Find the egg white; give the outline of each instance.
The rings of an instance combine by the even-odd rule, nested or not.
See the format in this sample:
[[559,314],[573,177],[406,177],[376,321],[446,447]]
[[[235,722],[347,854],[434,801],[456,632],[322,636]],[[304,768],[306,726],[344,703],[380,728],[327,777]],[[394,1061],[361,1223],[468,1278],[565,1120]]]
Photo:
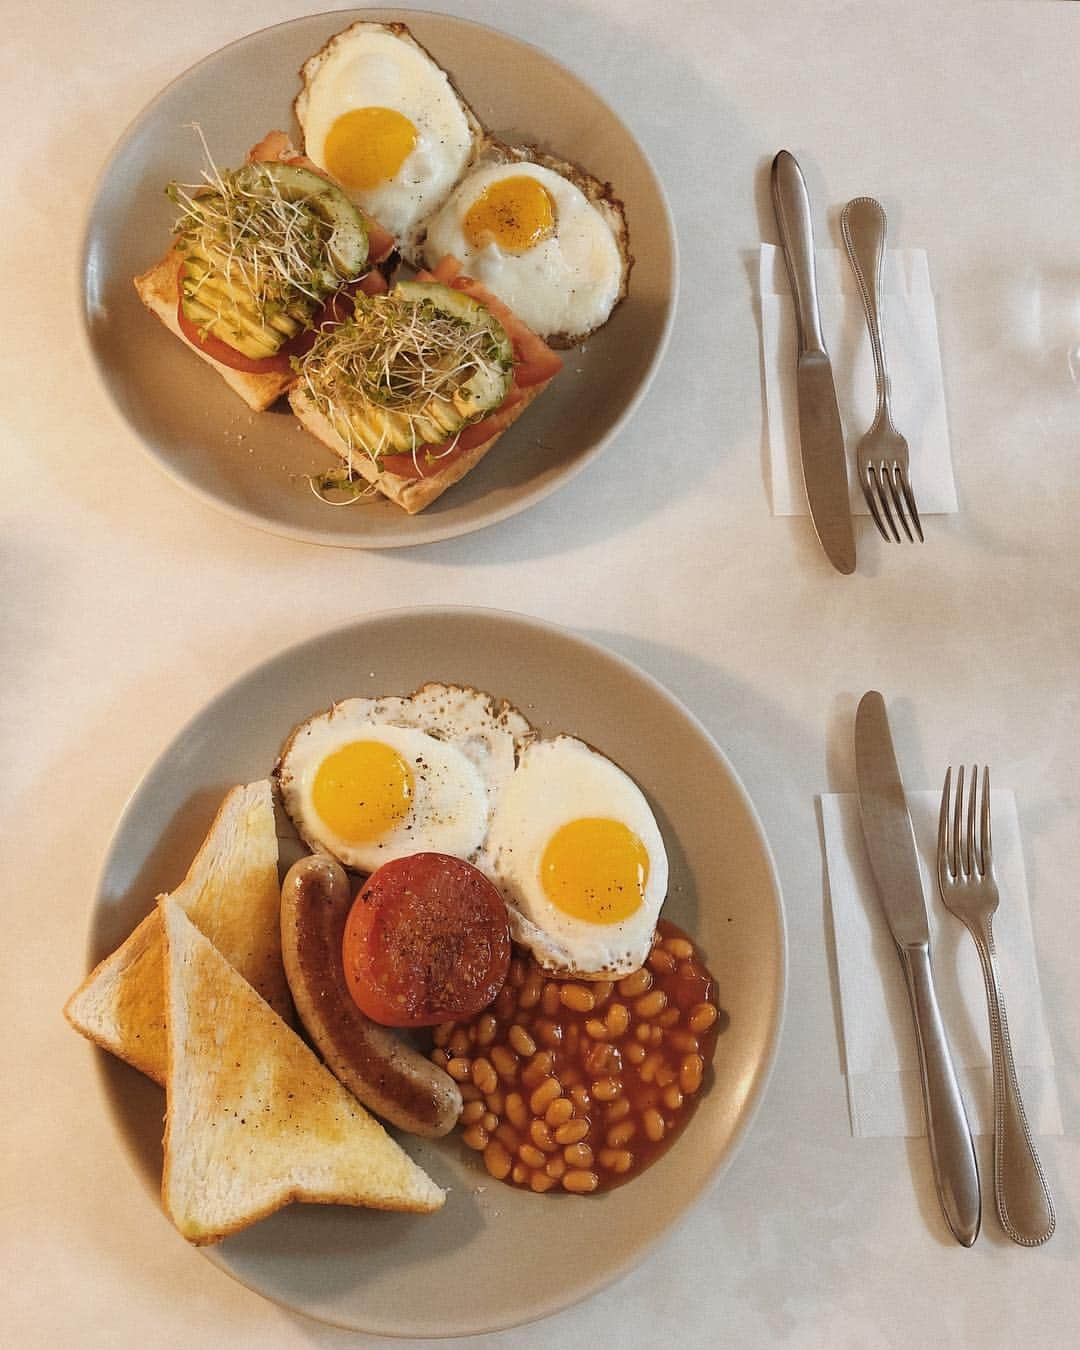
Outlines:
[[[284,809],[309,847],[332,855],[346,866],[367,873],[389,861],[421,851],[438,851],[473,861],[485,838],[490,814],[504,784],[513,776],[518,752],[534,734],[526,719],[507,704],[497,705],[489,696],[464,687],[430,684],[405,697],[348,699],[297,726],[283,750],[276,773]],[[377,839],[357,844],[336,837],[313,808],[312,789],[319,766],[334,751],[356,740],[378,740],[397,750],[412,768],[415,790],[409,814]]]
[[[624,975],[640,966],[648,954],[658,915],[667,892],[668,860],[659,827],[642,791],[621,768],[580,741],[565,735],[546,741],[536,741],[525,748],[516,772],[499,794],[480,863],[496,883],[507,901],[514,940],[529,947],[541,965],[554,972],[596,978]],[[585,817],[604,817],[619,820],[638,836],[648,853],[649,869],[641,906],[625,920],[608,924],[592,923],[565,913],[547,898],[541,880],[541,860],[549,840],[562,825]]]
[[394,177],[369,189],[345,188],[348,195],[400,240],[411,237],[419,220],[439,207],[472,158],[476,136],[472,121],[445,72],[415,43],[378,24],[361,21],[335,37],[302,71],[303,88],[295,103],[297,118],[304,132],[305,152],[318,166],[325,168],[325,143],[336,118],[357,108],[384,107],[403,114],[417,130],[417,143]]
[[[525,161],[491,164],[471,171],[429,222],[423,255],[431,268],[447,253],[461,260],[465,272],[491,289],[521,320],[541,336],[564,335],[568,337],[588,333],[606,320],[621,292],[624,262],[612,226],[576,185],[551,169]],[[493,182],[522,175],[539,181],[552,197],[556,217],[554,233],[522,253],[505,252],[493,241],[476,248],[466,237],[463,223],[471,207]]]

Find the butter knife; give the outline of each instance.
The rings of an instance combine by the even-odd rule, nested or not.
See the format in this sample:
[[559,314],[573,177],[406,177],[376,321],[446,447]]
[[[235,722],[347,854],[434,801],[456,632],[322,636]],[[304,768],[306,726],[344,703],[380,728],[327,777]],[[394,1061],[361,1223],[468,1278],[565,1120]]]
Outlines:
[[970,1247],[979,1235],[981,1195],[976,1156],[941,1017],[932,978],[927,917],[913,831],[893,746],[884,701],[880,692],[870,691],[860,700],[855,719],[855,753],[860,813],[868,855],[883,909],[900,958],[914,1018],[928,1138],[937,1193],[948,1226],[961,1246]]
[[781,150],[773,161],[771,175],[774,209],[792,290],[798,334],[797,399],[803,475],[812,522],[825,553],[838,571],[847,575],[855,571],[855,547],[848,486],[845,449],[831,365],[823,336],[817,295],[813,235],[808,192],[799,165],[789,151]]

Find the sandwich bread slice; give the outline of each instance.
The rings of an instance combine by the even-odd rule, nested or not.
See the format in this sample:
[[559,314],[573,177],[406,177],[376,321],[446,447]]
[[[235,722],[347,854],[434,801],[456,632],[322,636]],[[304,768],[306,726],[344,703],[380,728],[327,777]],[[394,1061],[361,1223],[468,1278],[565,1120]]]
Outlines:
[[[171,897],[244,978],[283,1016],[291,1016],[292,1005],[282,963],[279,916],[280,900],[277,841],[270,783],[264,779],[229,791],[183,881]],[[164,954],[161,916],[155,907],[117,950],[103,960],[70,998],[63,1012],[73,1027],[89,1039],[164,1085],[167,1065],[164,1008]]]
[[162,1192],[165,1209],[182,1235],[197,1246],[216,1242],[293,1202],[329,1203],[425,1213],[441,1208],[446,1195],[339,1082],[310,1049],[198,931],[176,901],[163,896],[159,907],[166,939],[167,1105]]

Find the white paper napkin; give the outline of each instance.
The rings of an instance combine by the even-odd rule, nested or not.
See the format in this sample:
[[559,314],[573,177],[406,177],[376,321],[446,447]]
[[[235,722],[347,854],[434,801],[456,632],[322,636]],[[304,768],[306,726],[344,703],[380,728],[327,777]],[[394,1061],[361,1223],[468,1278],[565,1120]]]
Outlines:
[[[925,1127],[912,1016],[898,956],[886,923],[865,849],[856,795],[821,796],[832,917],[838,970],[851,1130],[856,1137],[921,1135]],[[1015,799],[1010,791],[994,788],[992,828],[1000,902],[994,921],[995,943],[1019,1082],[1030,1126],[1036,1134],[1062,1134],[1061,1113],[1036,964]],[[932,965],[942,1015],[973,1133],[990,1134],[993,1128],[991,1056],[984,988],[976,948],[965,927],[944,908],[936,888],[937,793],[926,791],[906,794],[917,845],[929,920]]]
[[[885,250],[883,325],[891,381],[894,419],[909,445],[911,480],[920,515],[957,512],[935,307],[926,252],[920,249]],[[773,515],[807,515],[808,511],[801,466],[795,381],[796,329],[790,286],[782,252],[775,246],[762,243],[759,264],[759,291]],[[852,511],[869,514],[854,469],[854,450],[873,420],[876,402],[873,364],[862,304],[846,255],[839,250],[822,249],[815,252],[822,325],[831,360],[847,452]]]

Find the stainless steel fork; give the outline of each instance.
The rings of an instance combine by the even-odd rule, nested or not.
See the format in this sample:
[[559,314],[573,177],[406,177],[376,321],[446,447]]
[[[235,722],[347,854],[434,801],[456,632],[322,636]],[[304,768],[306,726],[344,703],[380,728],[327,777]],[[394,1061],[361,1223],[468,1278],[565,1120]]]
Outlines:
[[886,541],[901,542],[900,525],[909,541],[923,541],[923,531],[909,477],[909,449],[906,441],[894,424],[891,409],[891,387],[882,334],[882,277],[887,219],[883,207],[874,199],[862,196],[847,203],[841,215],[842,234],[863,301],[874,362],[877,393],[877,406],[874,421],[860,442],[856,453],[860,484],[875,524]]
[[955,799],[950,810],[952,768],[946,771],[940,808],[937,859],[939,888],[945,906],[966,925],[978,949],[988,1002],[993,1072],[994,1130],[994,1193],[999,1220],[1008,1236],[1020,1245],[1035,1246],[1047,1241],[1054,1231],[1056,1219],[1050,1192],[1030,1131],[1019,1090],[996,960],[991,921],[999,902],[992,858],[989,769],[984,767],[981,798],[977,812],[978,768],[973,766],[964,817],[964,770],[961,766],[957,774]]

